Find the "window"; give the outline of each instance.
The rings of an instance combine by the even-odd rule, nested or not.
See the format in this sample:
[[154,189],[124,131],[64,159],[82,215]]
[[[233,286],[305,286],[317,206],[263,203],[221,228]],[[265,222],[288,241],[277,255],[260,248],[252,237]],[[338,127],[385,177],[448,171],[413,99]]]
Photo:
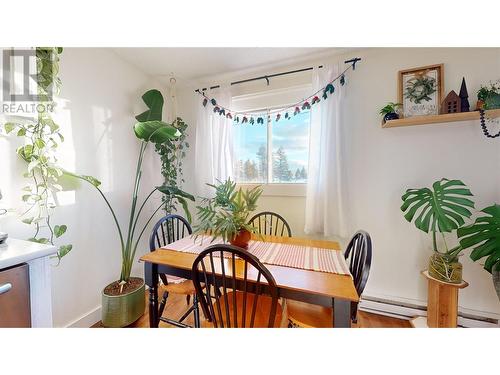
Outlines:
[[290,111],[290,119],[284,119],[283,113],[279,121],[275,120],[276,114],[272,115],[267,125],[258,125],[240,124],[234,125],[233,131],[234,143],[234,175],[237,183],[257,183],[302,184],[307,182],[308,161],[309,153],[309,133],[310,111],[304,111],[294,116]]
[[268,144],[272,145],[272,171],[270,180],[274,183],[307,183],[307,176],[309,149],[309,133],[310,111],[298,113],[289,120],[283,119],[277,122],[271,123],[271,135]]

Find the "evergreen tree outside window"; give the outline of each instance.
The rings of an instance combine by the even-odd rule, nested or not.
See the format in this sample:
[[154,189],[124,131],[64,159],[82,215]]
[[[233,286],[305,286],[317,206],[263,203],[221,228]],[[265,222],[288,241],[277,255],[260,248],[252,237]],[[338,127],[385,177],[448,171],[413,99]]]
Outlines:
[[235,153],[234,174],[237,183],[255,183],[264,184],[268,183],[279,184],[302,184],[307,183],[307,175],[309,151],[309,133],[310,111],[303,111],[296,115],[291,114],[291,120],[282,118],[277,122],[274,115],[266,125],[235,124],[233,132],[234,136],[234,149]]

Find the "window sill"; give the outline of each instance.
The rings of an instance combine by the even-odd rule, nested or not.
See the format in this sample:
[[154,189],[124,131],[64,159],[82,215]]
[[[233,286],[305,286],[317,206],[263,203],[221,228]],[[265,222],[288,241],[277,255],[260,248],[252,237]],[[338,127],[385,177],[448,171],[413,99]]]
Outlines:
[[262,196],[268,196],[291,197],[306,197],[307,183],[261,183],[263,184],[237,183],[238,187],[248,188],[252,188],[256,186],[261,186],[263,190]]

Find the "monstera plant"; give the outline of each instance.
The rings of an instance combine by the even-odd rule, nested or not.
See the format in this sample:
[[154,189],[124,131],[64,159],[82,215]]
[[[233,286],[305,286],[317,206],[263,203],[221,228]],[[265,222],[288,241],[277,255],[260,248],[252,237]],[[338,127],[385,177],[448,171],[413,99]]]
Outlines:
[[[465,219],[469,219],[472,214],[469,208],[474,208],[474,202],[468,198],[473,195],[462,181],[456,180],[441,179],[433,184],[431,188],[408,189],[402,197],[403,203],[400,209],[405,213],[404,217],[409,223],[413,221],[416,227],[426,233],[431,233],[434,253],[429,260],[429,274],[440,280],[453,283],[460,283],[462,279],[462,265],[458,261],[458,257],[463,248],[460,244],[449,249],[444,235],[462,227],[465,223]],[[438,248],[438,232],[442,238],[442,249]]]
[[485,208],[481,212],[487,215],[478,217],[473,224],[458,229],[457,234],[460,240],[460,244],[463,249],[469,248],[473,248],[470,256],[472,260],[477,261],[485,257],[484,269],[492,274],[496,291],[500,300],[500,205],[494,204]]
[[121,273],[119,279],[106,286],[102,294],[102,321],[105,326],[118,327],[125,326],[135,321],[144,313],[144,300],[145,284],[143,279],[131,276],[132,268],[141,238],[156,213],[165,205],[163,201],[153,212],[148,214],[145,224],[140,224],[140,219],[147,202],[155,192],[159,192],[174,200],[183,207],[189,220],[191,219],[188,209],[187,200],[194,201],[194,197],[174,186],[165,185],[154,187],[138,207],[139,193],[141,183],[143,158],[149,144],[162,144],[168,140],[172,140],[179,136],[179,130],[170,124],[160,121],[163,104],[163,100],[159,101],[155,100],[158,96],[147,93],[142,97],[149,109],[136,117],[138,122],[134,125],[134,133],[141,142],[133,187],[132,198],[126,232],[122,230],[120,223],[112,206],[105,195],[99,187],[101,182],[90,176],[82,176],[70,173],[71,176],[79,178],[89,183],[97,189],[109,209],[116,227],[120,243],[122,261],[121,266]]

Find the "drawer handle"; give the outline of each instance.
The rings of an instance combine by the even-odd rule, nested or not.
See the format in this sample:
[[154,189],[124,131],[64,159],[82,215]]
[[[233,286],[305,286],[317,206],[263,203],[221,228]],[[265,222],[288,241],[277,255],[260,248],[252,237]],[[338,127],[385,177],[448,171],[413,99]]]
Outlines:
[[11,283],[8,283],[0,285],[0,295],[4,294],[5,293],[6,293],[12,289],[12,285]]

